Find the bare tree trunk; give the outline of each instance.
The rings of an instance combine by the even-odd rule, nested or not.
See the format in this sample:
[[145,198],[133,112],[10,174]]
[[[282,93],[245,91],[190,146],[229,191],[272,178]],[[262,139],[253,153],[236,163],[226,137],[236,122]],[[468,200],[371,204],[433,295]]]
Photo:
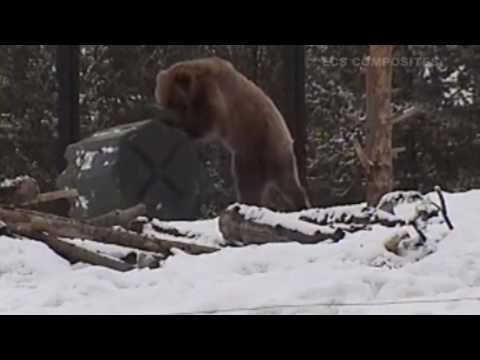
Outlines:
[[68,146],[80,139],[79,94],[79,77],[80,45],[57,45],[57,76],[59,88],[58,103],[58,141],[57,166],[59,173],[63,172],[66,166],[65,151]]
[[393,158],[392,141],[393,123],[391,102],[392,98],[392,73],[393,73],[392,62],[394,45],[370,45],[370,57],[367,72],[367,139],[366,150],[362,155],[362,151],[358,146],[357,149],[368,179],[367,196],[367,201],[370,206],[376,206],[379,202],[382,196],[393,190]]

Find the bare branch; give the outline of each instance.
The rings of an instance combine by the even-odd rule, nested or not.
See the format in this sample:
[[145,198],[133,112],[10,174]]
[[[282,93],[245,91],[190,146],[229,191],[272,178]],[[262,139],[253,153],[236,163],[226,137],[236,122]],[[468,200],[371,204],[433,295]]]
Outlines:
[[371,169],[374,165],[373,163],[368,157],[358,140],[354,140],[354,147],[357,155],[367,175],[368,174],[370,173]]
[[412,107],[404,112],[404,113],[398,116],[393,118],[393,125],[397,125],[401,123],[412,119],[416,117],[424,114],[424,111],[421,110],[414,107]]
[[441,202],[441,211],[446,223],[450,230],[454,230],[454,227],[448,215],[448,212],[445,199],[443,195],[442,190],[438,185],[436,188],[435,186],[435,190],[439,197]]
[[64,199],[69,199],[78,198],[79,194],[77,190],[60,190],[62,191],[57,191],[46,193],[40,194],[34,199],[30,201],[20,204],[19,207],[28,207],[33,205],[37,205],[43,203],[51,202]]
[[402,153],[406,151],[408,149],[405,147],[400,147],[392,149],[394,159],[395,158],[396,158]]
[[[219,220],[219,228],[224,238],[228,245],[233,246],[261,245],[271,243],[283,243],[296,242],[302,244],[316,244],[330,240],[336,242],[342,240],[345,236],[345,232],[337,228],[323,227],[310,223],[309,227],[316,228],[315,232],[304,232],[297,230],[308,224],[299,218],[297,226],[292,227],[288,225],[279,224],[275,226],[262,223],[246,217],[241,211],[240,206],[235,206],[226,210],[221,216]],[[268,209],[261,209],[257,211],[268,213]]]

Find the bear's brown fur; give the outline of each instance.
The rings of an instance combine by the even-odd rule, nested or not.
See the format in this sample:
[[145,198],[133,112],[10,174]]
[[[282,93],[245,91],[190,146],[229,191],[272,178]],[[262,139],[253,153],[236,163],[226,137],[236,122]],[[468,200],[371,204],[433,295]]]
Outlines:
[[234,68],[231,63],[215,57],[177,63],[167,70],[160,72],[157,77],[156,98],[160,106],[176,111],[180,116],[176,126],[181,128],[193,138],[203,140],[219,140],[232,154],[232,169],[236,184],[238,201],[245,204],[260,206],[271,206],[272,189],[281,193],[288,204],[288,210],[294,211],[311,207],[304,188],[300,184],[292,137],[281,114],[273,102],[263,91]]

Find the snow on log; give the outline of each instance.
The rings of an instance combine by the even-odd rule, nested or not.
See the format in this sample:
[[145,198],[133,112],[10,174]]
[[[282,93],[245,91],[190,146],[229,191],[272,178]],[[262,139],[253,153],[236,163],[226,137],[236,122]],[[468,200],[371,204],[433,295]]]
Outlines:
[[387,227],[405,226],[406,222],[402,219],[383,211],[368,207],[363,208],[354,208],[349,210],[329,209],[317,209],[306,211],[300,216],[300,220],[321,226],[349,226],[345,228],[347,232],[354,232],[364,230],[373,225],[381,225]]
[[340,226],[348,232],[354,232],[364,230],[369,226],[378,225],[389,227],[406,226],[411,224],[420,219],[426,221],[439,215],[439,209],[429,202],[419,192],[394,192],[385,195],[381,200],[377,208],[360,205],[339,207],[326,209],[314,209],[305,211],[300,214],[300,220],[323,226]]
[[139,269],[149,268],[150,269],[156,269],[160,267],[161,263],[167,257],[160,254],[142,251],[111,244],[104,244],[88,240],[62,238],[61,240],[63,240],[69,243],[104,256],[120,260],[134,266]]
[[149,252],[170,255],[173,249],[178,249],[192,255],[198,255],[216,252],[219,249],[193,244],[189,244],[176,241],[172,241],[149,237],[126,231],[121,231],[116,229],[103,227],[94,226],[75,220],[58,216],[32,211],[19,209],[11,210],[0,208],[0,219],[6,223],[21,223],[33,225],[36,231],[51,233],[61,237],[86,239],[107,244],[113,244]]
[[151,219],[151,220],[139,218],[134,223],[134,228],[130,227],[130,229],[147,236],[157,237],[162,239],[177,240],[182,242],[198,244],[220,249],[226,245],[218,226],[219,218],[205,220],[189,221],[180,221],[168,222],[155,219]]
[[285,214],[275,213],[269,210],[260,208],[241,205],[233,205],[226,210],[221,216],[219,222],[220,230],[224,238],[227,245],[238,246],[243,245],[296,242],[303,244],[315,244],[329,240],[337,242],[341,240],[345,237],[345,232],[339,229],[335,229],[319,226],[299,220],[291,214]]
[[95,252],[70,243],[64,240],[62,240],[52,233],[47,234],[43,232],[39,232],[32,224],[24,223],[17,223],[15,224],[9,224],[8,227],[13,232],[26,238],[42,242],[46,244],[50,249],[73,264],[78,263],[83,263],[95,266],[100,266],[122,272],[126,272],[135,269],[135,266],[115,258],[99,254]]

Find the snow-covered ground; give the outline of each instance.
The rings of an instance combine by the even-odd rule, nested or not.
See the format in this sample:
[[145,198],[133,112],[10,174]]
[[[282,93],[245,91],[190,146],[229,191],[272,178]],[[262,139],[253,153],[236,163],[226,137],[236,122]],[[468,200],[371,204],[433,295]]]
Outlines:
[[[186,313],[253,314],[480,314],[480,190],[462,194],[447,195],[448,208],[456,229],[438,244],[434,253],[418,262],[396,257],[385,249],[384,241],[397,230],[382,228],[350,235],[340,243],[305,246],[297,244],[276,244],[235,249],[226,249],[214,254],[202,256],[189,256],[181,253],[168,259],[162,268],[157,270],[141,270],[123,274],[100,268],[85,266],[72,266],[55,255],[45,245],[35,242],[0,237],[0,314],[182,314]],[[436,232],[446,232],[445,226],[439,226]],[[213,225],[211,241],[218,233]],[[203,230],[209,223],[204,221],[200,226]]]

